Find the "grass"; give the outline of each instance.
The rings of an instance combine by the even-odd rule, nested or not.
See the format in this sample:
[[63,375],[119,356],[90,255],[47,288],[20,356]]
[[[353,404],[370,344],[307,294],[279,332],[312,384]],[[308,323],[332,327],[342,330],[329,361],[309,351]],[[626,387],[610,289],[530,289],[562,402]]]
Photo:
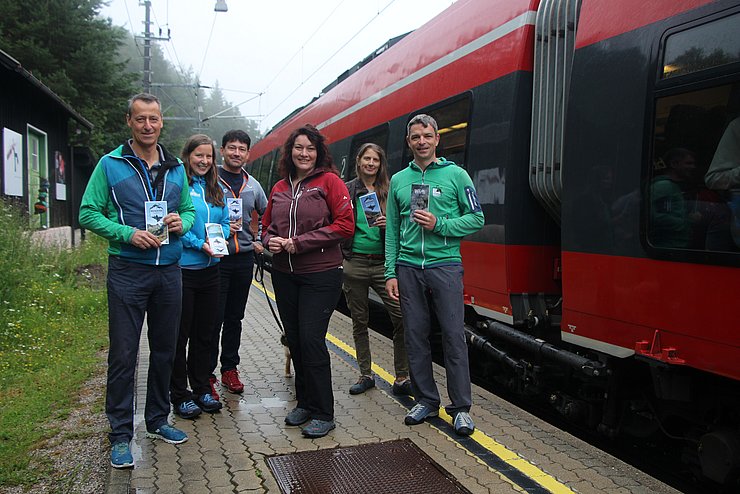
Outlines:
[[107,311],[104,284],[100,279],[105,261],[105,246],[102,240],[93,235],[81,246],[72,251],[41,247],[31,243],[30,234],[22,225],[21,215],[5,203],[0,202],[0,330],[0,486],[30,485],[50,474],[50,470],[31,462],[31,453],[38,444],[55,433],[48,425],[50,421],[67,415],[76,402],[77,392],[82,384],[91,377],[99,360],[99,353],[107,344]]

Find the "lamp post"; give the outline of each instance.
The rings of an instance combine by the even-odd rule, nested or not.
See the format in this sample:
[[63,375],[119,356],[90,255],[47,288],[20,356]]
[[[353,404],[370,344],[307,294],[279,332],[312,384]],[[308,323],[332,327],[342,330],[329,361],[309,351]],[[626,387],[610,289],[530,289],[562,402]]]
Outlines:
[[225,0],[217,0],[215,6],[214,11],[217,12],[226,12],[228,11],[228,7]]

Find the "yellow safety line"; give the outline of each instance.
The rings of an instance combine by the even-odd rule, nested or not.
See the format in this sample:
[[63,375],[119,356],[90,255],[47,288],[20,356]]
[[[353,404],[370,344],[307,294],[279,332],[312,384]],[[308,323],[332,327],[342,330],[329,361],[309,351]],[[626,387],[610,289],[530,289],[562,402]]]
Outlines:
[[[552,476],[545,472],[496,441],[477,428],[470,437],[481,446],[495,455],[503,461],[529,477],[544,488],[555,494],[575,494],[572,490]],[[339,348],[356,358],[356,352],[353,348],[332,334],[327,332],[326,339]],[[372,370],[388,384],[392,384],[395,379],[389,372],[375,363],[372,363]],[[439,409],[439,417],[452,426],[452,419],[443,408]],[[268,290],[263,290],[262,286],[253,280],[252,284],[275,301],[274,294]]]

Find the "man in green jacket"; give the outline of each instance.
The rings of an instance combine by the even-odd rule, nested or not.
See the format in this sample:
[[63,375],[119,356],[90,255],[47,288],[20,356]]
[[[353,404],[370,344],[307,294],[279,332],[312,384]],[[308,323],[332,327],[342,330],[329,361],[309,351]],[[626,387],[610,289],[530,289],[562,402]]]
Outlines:
[[407,168],[395,174],[391,180],[386,213],[387,218],[385,264],[386,290],[391,298],[401,302],[411,378],[417,403],[404,418],[407,425],[419,424],[429,417],[437,416],[441,400],[434,380],[430,342],[431,318],[426,296],[427,291],[431,292],[435,313],[441,327],[448,391],[452,403],[446,409],[458,434],[469,435],[475,430],[469,412],[472,402],[467,348],[464,333],[463,270],[460,252],[460,239],[481,229],[485,219],[472,182],[466,171],[452,162],[435,157],[440,138],[436,121],[428,115],[420,114],[411,119],[407,126],[407,141],[414,158]]
[[134,429],[134,377],[143,322],[146,313],[150,354],[144,418],[148,436],[176,444],[187,441],[187,434],[167,424],[170,410],[169,387],[179,329],[182,294],[182,285],[179,261],[182,251],[181,237],[192,227],[195,215],[184,167],[178,158],[167,152],[158,142],[163,123],[159,99],[150,94],[140,93],[130,99],[126,119],[133,137],[101,158],[93,172],[82,199],[79,218],[81,226],[92,231],[109,241],[108,290],[109,343],[106,413],[110,424],[111,464],[114,468],[129,468],[133,466],[130,444]]

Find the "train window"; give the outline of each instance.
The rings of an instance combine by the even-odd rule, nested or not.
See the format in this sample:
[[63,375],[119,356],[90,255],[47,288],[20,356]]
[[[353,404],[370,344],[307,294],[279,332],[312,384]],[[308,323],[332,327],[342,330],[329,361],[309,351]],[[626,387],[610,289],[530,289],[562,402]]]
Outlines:
[[272,161],[271,159],[272,164],[271,173],[269,179],[268,189],[271,190],[275,183],[280,180],[279,165],[279,152],[277,151],[272,153]]
[[740,253],[740,81],[661,97],[656,100],[652,166],[648,186],[647,232],[649,245],[661,249],[730,253]]
[[258,158],[252,162],[249,168],[248,172],[250,175],[258,180],[259,172],[261,168],[264,161],[264,156],[259,158]]
[[718,66],[740,61],[740,18],[740,14],[734,14],[669,36],[666,40],[665,45],[663,71],[662,78],[668,78],[691,73]]
[[[439,129],[440,143],[435,154],[439,157],[444,157],[448,160],[452,161],[465,168],[466,160],[466,147],[468,131],[470,110],[470,97],[468,96],[441,106],[421,110],[409,116],[409,121],[415,114],[425,113],[433,117],[437,122]],[[408,163],[413,159],[410,149],[406,146],[404,154],[404,163]]]
[[383,124],[383,125],[357,135],[353,139],[351,143],[350,150],[347,160],[348,173],[341,176],[348,176],[348,181],[356,177],[356,169],[355,165],[356,161],[356,153],[363,144],[368,143],[373,143],[379,145],[383,150],[387,150],[388,134],[389,133],[387,124]]

